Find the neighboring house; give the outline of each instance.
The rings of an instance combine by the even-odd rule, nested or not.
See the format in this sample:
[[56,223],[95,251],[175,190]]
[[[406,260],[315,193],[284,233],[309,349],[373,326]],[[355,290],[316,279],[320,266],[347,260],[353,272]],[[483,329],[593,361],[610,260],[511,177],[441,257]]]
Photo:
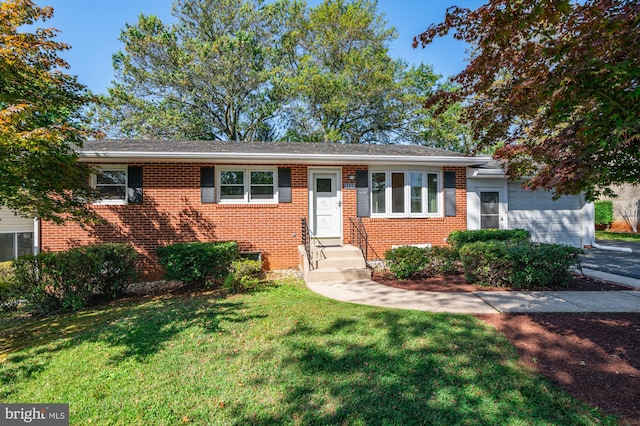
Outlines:
[[108,222],[85,227],[72,223],[60,226],[49,222],[40,223],[42,250],[62,250],[76,245],[107,242],[130,242],[141,254],[141,269],[152,278],[162,272],[157,265],[156,247],[172,243],[188,241],[236,240],[244,252],[260,252],[268,269],[295,268],[300,264],[301,219],[306,219],[314,238],[333,243],[350,243],[352,236],[352,221],[366,229],[371,247],[368,257],[381,256],[394,245],[426,244],[441,245],[452,230],[493,227],[508,228],[523,227],[531,230],[537,239],[583,246],[593,243],[593,209],[579,197],[566,197],[552,203],[547,193],[525,192],[505,179],[500,170],[480,168],[491,161],[489,157],[466,157],[461,154],[427,147],[403,145],[350,145],[317,143],[104,140],[86,142],[80,152],[81,160],[97,166],[102,171],[91,180],[105,197],[92,208]]
[[37,243],[38,239],[36,234],[38,229],[33,218],[25,218],[17,215],[13,212],[6,208],[0,206],[0,262],[11,260],[23,255],[37,253]]
[[628,184],[617,185],[610,187],[617,197],[607,199],[613,202],[613,222],[609,230],[616,231],[631,232],[639,232],[640,228],[640,186]]

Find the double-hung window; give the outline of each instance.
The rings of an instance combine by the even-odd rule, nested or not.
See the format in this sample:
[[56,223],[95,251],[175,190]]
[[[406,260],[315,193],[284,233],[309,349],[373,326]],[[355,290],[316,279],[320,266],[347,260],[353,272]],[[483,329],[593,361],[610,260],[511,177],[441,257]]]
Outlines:
[[277,202],[277,169],[267,168],[231,168],[227,169],[221,169],[218,176],[219,182],[219,201],[223,203],[270,203]]
[[111,165],[100,167],[95,175],[92,176],[92,186],[97,189],[99,196],[98,204],[125,204],[127,199],[127,165]]
[[424,217],[441,215],[441,206],[440,173],[436,171],[405,169],[407,170],[392,170],[371,170],[371,210],[372,216],[385,217]]

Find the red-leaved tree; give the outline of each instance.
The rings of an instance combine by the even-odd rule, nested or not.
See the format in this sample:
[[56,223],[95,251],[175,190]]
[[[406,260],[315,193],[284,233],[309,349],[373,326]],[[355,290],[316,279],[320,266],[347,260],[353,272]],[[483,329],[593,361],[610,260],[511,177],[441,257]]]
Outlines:
[[463,120],[471,125],[477,144],[474,149],[495,148],[495,159],[506,161],[506,171],[509,178],[530,177],[527,186],[534,189],[555,190],[556,194],[575,194],[584,192],[588,198],[595,198],[613,183],[640,183],[640,3],[633,0],[589,0],[578,2],[566,0],[491,0],[476,10],[453,7],[447,11],[444,22],[432,25],[414,39],[414,47],[427,45],[435,39],[451,32],[455,38],[470,43],[472,53],[467,68],[451,79],[461,87],[457,92],[438,92],[428,102],[427,106],[440,105],[441,109],[459,100],[465,105]]

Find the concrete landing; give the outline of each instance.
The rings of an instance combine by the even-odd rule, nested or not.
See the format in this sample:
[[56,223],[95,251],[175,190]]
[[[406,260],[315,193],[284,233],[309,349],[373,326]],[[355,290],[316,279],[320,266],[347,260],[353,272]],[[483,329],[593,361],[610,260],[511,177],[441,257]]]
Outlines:
[[307,283],[316,282],[355,282],[371,279],[371,270],[368,269],[362,253],[358,248],[351,245],[344,245],[342,246],[331,246],[313,247],[311,250],[311,262],[306,258],[306,254],[302,246],[299,247],[301,257],[303,258],[303,278]]

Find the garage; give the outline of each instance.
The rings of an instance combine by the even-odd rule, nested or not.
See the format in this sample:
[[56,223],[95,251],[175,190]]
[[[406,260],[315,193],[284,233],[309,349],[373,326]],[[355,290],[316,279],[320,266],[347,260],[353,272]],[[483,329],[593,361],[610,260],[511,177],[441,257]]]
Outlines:
[[590,246],[595,240],[593,212],[593,204],[586,202],[582,196],[563,196],[554,201],[551,192],[543,191],[530,191],[522,188],[521,182],[508,182],[500,168],[492,167],[467,168],[467,229],[486,229],[490,228],[509,229],[529,229],[533,241],[562,244],[578,247]]
[[581,196],[563,196],[557,200],[553,200],[551,193],[543,191],[528,191],[522,188],[520,184],[511,182],[508,185],[508,219],[509,229],[525,229],[530,230],[533,241],[564,244],[579,248],[592,243],[583,239],[583,223],[587,208]]

